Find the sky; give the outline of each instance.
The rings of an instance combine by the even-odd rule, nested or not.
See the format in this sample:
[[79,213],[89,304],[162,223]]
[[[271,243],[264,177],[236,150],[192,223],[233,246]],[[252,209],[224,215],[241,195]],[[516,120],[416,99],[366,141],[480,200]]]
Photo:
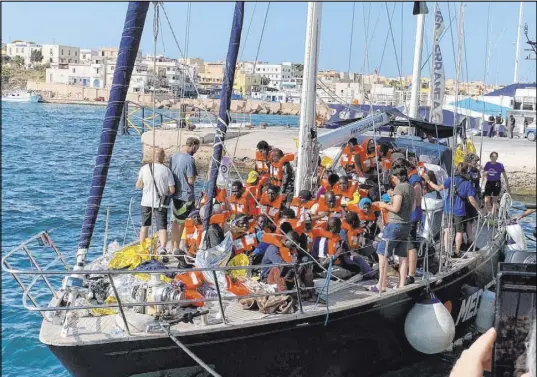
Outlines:
[[[319,70],[349,71],[349,54],[351,72],[372,73],[376,67],[382,75],[392,77],[411,74],[415,39],[416,17],[412,15],[412,3],[377,2],[371,3],[323,2]],[[9,42],[16,39],[33,41],[37,43],[62,44],[84,48],[119,47],[128,2],[54,2],[10,3],[2,2],[2,42]],[[516,37],[519,9],[519,2],[467,2],[464,8],[464,41],[461,80],[484,81],[490,84],[509,84],[513,82]],[[254,60],[259,49],[258,60],[276,63],[284,61],[303,62],[307,7],[305,2],[271,2],[267,13],[268,3],[246,2],[239,60]],[[232,2],[215,3],[205,2],[191,3],[190,26],[187,30],[188,2],[165,3],[164,7],[181,48],[188,57],[199,57],[207,61],[225,60],[234,7]],[[445,63],[446,77],[455,78],[455,65],[457,45],[457,18],[449,29],[450,11],[452,19],[459,11],[460,3],[443,3],[439,5],[445,19],[446,33],[440,43]],[[176,58],[181,57],[165,16],[161,9],[157,53]],[[523,59],[529,54],[522,31],[519,70],[519,81],[535,82],[536,62]],[[154,13],[152,4],[147,16],[141,47],[144,54],[154,52],[153,25]],[[423,65],[431,52],[434,2],[428,2],[429,13],[426,17],[423,56]],[[536,38],[536,2],[524,2],[523,21],[528,24],[530,37]],[[426,63],[421,76],[430,76],[430,64]],[[267,18],[262,40],[260,39],[265,17]],[[189,34],[187,50],[184,37]],[[489,51],[487,56],[487,27]]]

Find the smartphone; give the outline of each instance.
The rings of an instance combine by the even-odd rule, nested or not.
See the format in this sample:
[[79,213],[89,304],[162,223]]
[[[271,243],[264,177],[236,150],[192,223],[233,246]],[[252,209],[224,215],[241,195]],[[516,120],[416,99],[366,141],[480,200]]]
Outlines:
[[497,277],[496,296],[495,326],[497,337],[494,347],[492,373],[494,377],[519,377],[526,372],[525,365],[526,342],[529,336],[536,313],[536,294],[537,272],[535,264],[512,263],[500,263]]

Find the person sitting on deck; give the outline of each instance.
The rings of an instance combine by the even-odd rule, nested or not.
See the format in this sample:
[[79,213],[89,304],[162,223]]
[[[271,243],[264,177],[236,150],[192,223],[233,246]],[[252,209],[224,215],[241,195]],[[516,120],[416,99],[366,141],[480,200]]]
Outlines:
[[346,206],[348,202],[352,201],[354,197],[354,194],[357,188],[358,184],[356,183],[350,183],[348,178],[345,176],[340,176],[338,183],[334,187],[333,192],[338,196],[341,201],[341,206]]
[[255,231],[250,225],[247,216],[243,214],[238,214],[232,223],[231,230],[233,242],[233,249],[235,254],[239,254],[244,253],[248,255],[258,246],[258,240]]
[[258,202],[261,198],[262,192],[262,188],[268,179],[268,177],[260,178],[259,173],[255,171],[250,171],[247,178],[245,188],[252,196]]
[[266,141],[262,140],[257,143],[256,150],[256,160],[255,171],[262,176],[268,176],[271,163],[272,163],[272,157],[271,152],[272,148]]
[[297,218],[303,218],[307,212],[316,202],[312,200],[313,196],[309,190],[301,190],[298,197],[293,198],[291,202],[289,207],[295,212]]
[[294,154],[285,154],[279,149],[272,149],[272,163],[270,167],[271,183],[280,187],[280,193],[286,195],[286,202],[291,201],[294,190],[294,172],[290,162],[294,160]]
[[249,191],[244,188],[241,182],[237,180],[232,183],[231,188],[231,195],[227,202],[227,206],[229,209],[232,217],[241,214],[253,218],[257,213],[257,209],[253,198]]
[[318,199],[322,197],[327,191],[331,191],[333,190],[335,185],[339,182],[339,175],[328,171],[327,177],[321,180],[321,184],[317,192],[316,197]]
[[[221,205],[215,204],[213,207],[213,211],[209,221],[209,226],[207,230],[207,234],[204,240],[206,248],[210,248],[214,247],[218,245],[223,241],[225,237],[224,233],[224,229],[230,216],[229,211],[224,211]],[[208,216],[207,212],[208,208],[206,205],[199,210],[202,221]]]
[[280,210],[284,207],[285,199],[285,195],[280,195],[280,187],[270,184],[269,184],[266,191],[262,195],[260,202],[260,213],[266,215],[270,218],[276,223],[278,222],[280,215]]
[[[293,231],[290,231],[284,235],[267,233],[263,235],[262,241],[268,245],[262,258],[261,265],[282,264],[291,263],[297,261],[297,250],[299,243],[299,237],[297,233]],[[266,280],[268,284],[277,283],[279,291],[285,290],[285,286],[282,282],[281,277],[288,271],[279,267],[262,267],[261,279]]]
[[195,210],[190,213],[188,218],[185,221],[185,244],[187,253],[190,257],[194,257],[201,244],[202,240],[203,232],[203,225],[201,217],[199,210]]
[[354,205],[348,206],[348,210],[356,213],[358,216],[362,226],[364,229],[364,237],[369,240],[374,240],[376,235],[380,232],[377,222],[378,217],[376,213],[380,211],[380,208],[373,206],[373,202],[368,198],[362,198],[359,203],[358,206]]
[[375,141],[371,138],[365,138],[360,148],[360,149],[357,161],[356,170],[359,175],[366,177],[377,171],[377,152],[375,148]]
[[313,205],[310,210],[311,218],[314,223],[319,220],[323,218],[336,217],[341,217],[341,201],[336,196],[333,191],[327,191],[318,201],[318,202]]
[[353,137],[353,138],[349,139],[346,146],[343,149],[340,159],[340,165],[344,168],[346,173],[353,173],[358,163],[359,155],[359,148],[357,139]]

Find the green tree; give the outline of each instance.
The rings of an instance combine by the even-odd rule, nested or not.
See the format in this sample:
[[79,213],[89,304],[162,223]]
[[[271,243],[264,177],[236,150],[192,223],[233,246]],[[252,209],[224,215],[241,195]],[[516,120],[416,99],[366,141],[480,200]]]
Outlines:
[[20,56],[16,56],[12,58],[11,61],[14,65],[18,67],[22,67],[24,64],[24,59]]
[[32,50],[31,52],[30,61],[34,63],[41,63],[44,57],[43,56],[41,50]]

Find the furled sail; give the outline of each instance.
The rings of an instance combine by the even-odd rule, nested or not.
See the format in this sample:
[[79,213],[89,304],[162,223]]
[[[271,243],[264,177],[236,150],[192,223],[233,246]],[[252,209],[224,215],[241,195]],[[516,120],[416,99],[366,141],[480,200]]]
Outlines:
[[93,176],[84,219],[80,237],[77,255],[77,267],[83,267],[85,258],[93,233],[106,181],[118,128],[130,82],[131,76],[138,51],[149,5],[149,2],[130,2],[128,7],[113,77],[108,104],[103,124]]
[[444,20],[439,7],[438,3],[435,3],[435,8],[433,42],[433,53],[432,88],[431,92],[432,98],[431,105],[431,113],[429,122],[439,124],[443,123],[443,114],[442,110],[444,98],[445,86],[445,79],[444,64],[439,42],[445,27],[444,24]]

